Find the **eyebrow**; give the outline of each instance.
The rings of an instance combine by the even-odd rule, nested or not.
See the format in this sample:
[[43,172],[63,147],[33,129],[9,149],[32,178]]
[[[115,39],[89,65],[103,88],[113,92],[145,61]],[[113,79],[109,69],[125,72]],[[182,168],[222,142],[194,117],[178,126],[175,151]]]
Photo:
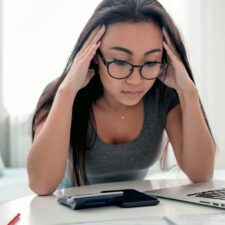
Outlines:
[[[126,52],[128,54],[133,55],[134,53],[130,50],[126,48],[118,46],[114,46],[114,47],[109,48],[109,50],[116,50]],[[144,55],[148,55],[156,52],[161,52],[162,50],[158,48],[154,49],[148,51],[144,53]]]

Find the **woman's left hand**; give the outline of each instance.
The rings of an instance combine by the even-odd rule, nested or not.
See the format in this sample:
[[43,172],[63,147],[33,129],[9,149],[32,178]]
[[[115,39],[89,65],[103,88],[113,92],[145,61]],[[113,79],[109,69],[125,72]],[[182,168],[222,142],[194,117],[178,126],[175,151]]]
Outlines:
[[163,34],[164,38],[163,45],[166,51],[167,55],[167,60],[168,65],[166,70],[163,74],[159,76],[159,79],[168,86],[175,89],[178,92],[182,91],[195,87],[194,83],[193,82],[190,78],[185,67],[180,58],[178,54],[173,46],[165,29],[163,27]]

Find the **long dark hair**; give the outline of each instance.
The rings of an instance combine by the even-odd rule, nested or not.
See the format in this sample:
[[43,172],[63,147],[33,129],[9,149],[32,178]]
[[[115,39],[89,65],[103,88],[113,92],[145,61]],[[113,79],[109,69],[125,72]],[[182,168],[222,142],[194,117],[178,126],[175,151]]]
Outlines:
[[[194,82],[193,76],[187,57],[186,51],[180,34],[176,26],[171,18],[162,5],[156,0],[103,0],[97,7],[82,31],[67,63],[62,75],[53,82],[49,84],[42,94],[37,105],[32,122],[32,141],[34,138],[35,130],[38,124],[39,124],[47,117],[49,110],[45,110],[45,113],[40,113],[46,104],[51,104],[59,86],[62,82],[70,69],[70,68],[77,53],[82,47],[84,43],[92,31],[98,26],[102,24],[109,25],[120,22],[130,22],[134,23],[146,21],[152,22],[157,26],[166,30],[189,75],[192,81]],[[90,143],[87,143],[87,135],[88,123],[90,115],[93,115],[91,104],[96,101],[103,93],[103,88],[99,76],[95,75],[87,86],[79,91],[74,100],[73,107],[72,123],[70,135],[70,142],[74,174],[74,185],[78,186],[88,184],[88,182],[85,171],[85,152],[88,148]],[[95,71],[97,75],[98,72],[98,66],[93,59],[90,65]],[[203,107],[202,108],[209,131],[210,129]],[[78,105],[80,107],[74,107]]]

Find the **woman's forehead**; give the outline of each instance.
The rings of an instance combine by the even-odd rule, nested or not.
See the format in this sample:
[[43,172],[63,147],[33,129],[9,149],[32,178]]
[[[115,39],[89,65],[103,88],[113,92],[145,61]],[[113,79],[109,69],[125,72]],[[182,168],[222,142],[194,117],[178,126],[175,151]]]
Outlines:
[[122,23],[118,23],[112,24],[108,26],[107,27],[106,31],[101,41],[102,43],[101,45],[103,49],[107,49],[112,47],[113,46],[125,46],[128,48],[133,48],[137,47],[145,49],[146,47],[149,48],[154,47],[162,48],[162,43],[163,39],[162,30],[157,26],[151,22],[139,22],[135,23],[127,22],[120,22]]

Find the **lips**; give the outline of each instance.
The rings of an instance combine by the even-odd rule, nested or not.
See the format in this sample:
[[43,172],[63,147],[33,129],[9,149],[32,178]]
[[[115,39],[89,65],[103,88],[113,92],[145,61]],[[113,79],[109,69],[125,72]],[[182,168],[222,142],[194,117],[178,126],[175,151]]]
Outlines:
[[144,92],[142,91],[135,91],[131,90],[133,91],[122,91],[123,94],[130,97],[135,97],[139,96]]
[[144,92],[142,91],[135,91],[131,90],[133,91],[122,91],[122,93],[129,94],[139,94]]

